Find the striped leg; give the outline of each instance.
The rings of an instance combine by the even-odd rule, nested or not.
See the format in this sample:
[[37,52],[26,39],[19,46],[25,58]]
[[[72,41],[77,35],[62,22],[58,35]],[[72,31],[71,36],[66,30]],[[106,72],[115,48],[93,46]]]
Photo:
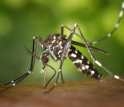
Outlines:
[[[111,37],[118,29],[120,25],[121,20],[122,21],[124,14],[124,0],[121,5],[121,8],[119,13],[117,17],[117,19],[112,30],[106,34],[106,35],[99,39],[95,41],[89,42],[88,40],[87,43],[89,43],[89,45],[92,45],[90,46],[95,45],[104,40]],[[68,27],[63,25],[62,26],[70,31],[71,31],[73,30]],[[79,35],[79,33],[75,32],[76,35]]]
[[34,66],[35,62],[35,58],[34,54],[36,50],[36,45],[35,47],[36,43],[36,37],[33,37],[33,42],[32,51],[31,62],[29,70],[17,78],[6,83],[3,84],[5,85],[9,85],[14,86],[18,83],[25,79],[26,77],[32,73]]
[[121,20],[123,19],[124,13],[124,2],[123,0],[121,7],[121,8],[116,21],[114,25],[113,29],[104,36],[96,41],[91,42],[92,45],[98,44],[100,42],[106,39],[111,37],[118,29],[120,25]]

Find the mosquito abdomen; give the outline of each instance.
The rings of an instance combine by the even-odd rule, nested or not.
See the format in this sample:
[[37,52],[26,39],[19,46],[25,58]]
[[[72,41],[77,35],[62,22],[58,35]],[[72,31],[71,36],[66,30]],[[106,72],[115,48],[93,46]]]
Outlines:
[[70,50],[68,54],[69,58],[73,63],[79,70],[80,71],[86,74],[91,76],[92,77],[99,80],[101,78],[101,74],[98,73],[96,69],[94,69],[94,67],[92,63],[84,56],[83,56],[79,50],[77,50],[73,45],[72,47],[71,45]]

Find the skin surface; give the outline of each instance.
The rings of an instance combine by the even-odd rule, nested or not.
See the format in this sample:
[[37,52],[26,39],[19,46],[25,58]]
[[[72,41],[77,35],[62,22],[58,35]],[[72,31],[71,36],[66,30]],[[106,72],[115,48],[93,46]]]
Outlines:
[[124,105],[124,83],[119,81],[107,79],[107,80],[96,81],[94,80],[69,81],[65,81],[65,84],[61,84],[57,85],[57,87],[49,93],[46,93],[51,86],[48,87],[48,89],[44,89],[40,86],[42,85],[31,85],[33,86],[28,85],[24,85],[22,84],[12,88],[8,88],[2,87],[0,89],[0,107],[70,107],[95,107],[123,107]]

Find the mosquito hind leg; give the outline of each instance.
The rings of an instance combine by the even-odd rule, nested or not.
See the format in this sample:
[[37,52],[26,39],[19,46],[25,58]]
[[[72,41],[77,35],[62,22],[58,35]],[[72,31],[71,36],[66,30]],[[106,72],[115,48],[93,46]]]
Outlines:
[[85,47],[86,47],[91,58],[93,64],[94,64],[95,58],[95,57],[92,52],[91,47],[90,49],[89,43],[82,32],[78,24],[75,24],[76,28],[79,32],[80,35],[79,35],[81,39],[84,43]]
[[106,35],[99,39],[95,41],[92,41],[91,44],[94,45],[95,45],[107,39],[108,38],[112,37],[115,32],[119,29],[119,27],[124,15],[124,0],[121,5],[121,8],[118,15],[115,23],[112,30],[106,34]]
[[124,80],[119,77],[119,76],[114,74],[101,64],[96,58],[93,54],[91,50],[88,45],[87,41],[83,35],[78,25],[77,26],[82,38],[83,38],[87,48],[88,49],[92,59],[93,63],[94,64],[101,68],[106,72],[112,77],[119,80],[124,81]]

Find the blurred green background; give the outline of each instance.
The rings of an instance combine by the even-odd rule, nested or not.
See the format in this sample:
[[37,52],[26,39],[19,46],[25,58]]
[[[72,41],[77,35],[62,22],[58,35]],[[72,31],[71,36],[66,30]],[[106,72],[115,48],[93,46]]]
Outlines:
[[[47,38],[47,35],[51,33],[60,31],[60,25],[63,24],[67,26],[71,26],[76,23],[78,23],[83,31],[87,39],[91,41],[96,40],[101,37],[105,35],[107,32],[111,30],[114,24],[120,8],[122,0],[0,0],[0,82],[5,82],[9,80],[14,79],[19,76],[23,73],[28,69],[30,63],[30,59],[31,55],[25,50],[25,46],[31,49],[32,43],[32,36],[39,35],[44,38]],[[115,33],[113,37],[106,40],[98,44],[97,46],[107,51],[112,55],[106,56],[96,53],[97,58],[108,68],[113,72],[122,76],[124,75],[123,67],[124,65],[124,27],[124,20],[122,20],[119,30]],[[75,67],[71,62],[72,61],[67,60],[64,65],[64,78],[67,80],[83,79],[85,78]],[[42,80],[42,76],[39,71],[41,70],[41,64],[37,63],[33,73],[23,82],[34,83],[40,83]],[[99,70],[99,72],[104,74],[103,70]],[[56,63],[52,65],[57,67]],[[78,49],[82,50],[81,48]]]

